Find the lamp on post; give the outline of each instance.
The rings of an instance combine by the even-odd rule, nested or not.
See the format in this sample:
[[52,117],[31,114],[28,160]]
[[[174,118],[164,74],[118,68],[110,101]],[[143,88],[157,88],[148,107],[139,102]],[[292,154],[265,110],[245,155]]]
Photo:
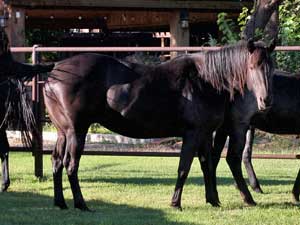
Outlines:
[[8,21],[9,17],[8,12],[6,12],[5,10],[4,15],[0,16],[0,27],[4,28],[7,27],[8,23]]
[[189,13],[187,9],[184,9],[180,10],[180,24],[181,28],[185,29],[189,28]]
[[7,20],[7,19],[9,19],[4,16],[0,16],[0,27],[3,28],[7,27]]

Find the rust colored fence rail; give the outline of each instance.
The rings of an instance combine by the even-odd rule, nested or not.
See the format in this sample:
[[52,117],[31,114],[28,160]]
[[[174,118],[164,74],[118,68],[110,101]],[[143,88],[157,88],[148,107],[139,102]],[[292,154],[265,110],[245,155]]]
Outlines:
[[[198,52],[218,49],[221,47],[40,47],[36,45],[32,47],[12,47],[10,52],[17,53],[32,53],[32,63],[34,64],[38,63],[38,53],[47,52],[181,52],[185,53],[192,52]],[[33,109],[37,123],[38,132],[39,133],[33,136],[34,147],[32,151],[35,163],[34,170],[37,177],[43,177],[43,154],[51,154],[50,150],[43,150],[42,123],[47,121],[42,113],[44,111],[42,107],[44,107],[41,103],[41,87],[44,83],[40,81],[38,75],[31,81],[32,91]],[[180,156],[178,152],[163,152],[127,151],[118,152],[114,151],[85,151],[85,155],[104,155],[127,156],[147,156],[170,157]],[[287,155],[279,154],[281,155],[269,154],[254,154],[252,158],[277,159],[300,159],[300,155]],[[275,50],[278,51],[300,51],[300,46],[277,46]],[[11,151],[25,151],[25,148],[13,147],[12,146]]]
[[[34,46],[32,47],[13,47],[12,46],[11,51],[17,53],[24,53],[43,52],[168,52],[172,51],[181,52],[192,52],[213,50],[217,50],[221,47],[164,47],[42,47]],[[274,49],[277,51],[300,51],[300,46],[278,46]]]

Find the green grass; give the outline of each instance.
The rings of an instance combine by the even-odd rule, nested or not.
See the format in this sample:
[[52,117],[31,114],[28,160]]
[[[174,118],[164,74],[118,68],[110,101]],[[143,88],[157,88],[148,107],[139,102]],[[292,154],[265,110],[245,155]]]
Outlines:
[[299,167],[299,160],[253,160],[257,174],[261,181],[265,194],[257,194],[252,192],[254,198],[259,205],[255,207],[246,207],[242,202],[238,192],[234,187],[232,176],[223,158],[218,169],[218,187],[220,199],[223,205],[219,208],[214,208],[205,203],[203,181],[198,161],[194,161],[190,175],[184,190],[182,202],[183,211],[174,210],[169,206],[175,183],[178,162],[178,158],[131,157],[95,156],[83,156],[79,174],[82,190],[88,205],[95,213],[85,213],[73,208],[72,196],[66,176],[64,174],[64,193],[70,210],[59,210],[53,206],[52,174],[51,169],[50,156],[44,156],[44,178],[40,181],[33,176],[33,159],[30,153],[12,153],[10,158],[11,178],[11,186],[8,193],[0,193],[0,225],[35,224],[41,225],[45,224],[62,225],[76,224],[81,225],[92,224],[149,225],[172,224],[177,225],[218,224],[300,224],[300,208],[291,204],[291,189]]

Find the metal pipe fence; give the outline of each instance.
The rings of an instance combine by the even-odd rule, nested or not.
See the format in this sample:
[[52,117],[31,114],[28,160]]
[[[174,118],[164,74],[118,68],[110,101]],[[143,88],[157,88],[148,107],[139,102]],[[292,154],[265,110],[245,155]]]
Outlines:
[[[221,48],[217,46],[211,47],[44,47],[34,46],[32,47],[13,47],[12,46],[11,51],[15,53],[22,53],[45,52],[173,52],[195,52],[199,51],[217,50]],[[300,46],[278,46],[274,49],[277,51],[300,51]]]

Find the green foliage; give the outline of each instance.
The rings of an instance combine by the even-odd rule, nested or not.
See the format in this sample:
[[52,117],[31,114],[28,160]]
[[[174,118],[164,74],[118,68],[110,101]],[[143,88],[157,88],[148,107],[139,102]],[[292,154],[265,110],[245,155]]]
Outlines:
[[221,39],[221,43],[224,44],[230,44],[234,43],[239,39],[239,35],[238,34],[235,30],[236,30],[236,26],[234,22],[231,18],[227,18],[228,14],[224,12],[218,14],[217,25],[218,23],[219,29],[223,35]]
[[52,123],[46,122],[43,126],[43,131],[52,132],[56,132],[56,129]]
[[[58,38],[64,34],[64,32],[62,31],[56,30],[40,29],[28,29],[30,30],[26,30],[26,45],[29,46],[37,45],[46,46],[60,46],[59,42],[60,38]],[[57,61],[58,55],[58,53],[54,52],[46,52],[42,54],[42,61],[49,61],[54,62],[52,61]],[[31,62],[31,58],[29,58],[28,61]]]
[[[284,1],[280,6],[279,12],[280,20],[279,35],[280,45],[300,45],[300,0],[294,0],[292,1]],[[229,44],[234,43],[240,39],[238,30],[243,33],[246,24],[249,18],[251,11],[244,6],[236,22],[231,19],[227,18],[227,13],[219,13],[217,22],[219,29],[223,35],[221,39],[220,44]],[[298,64],[300,61],[300,52],[276,52],[276,58],[277,68],[283,70],[293,72],[300,72],[300,68]],[[255,32],[255,36],[258,38],[263,38],[265,33],[261,30],[257,29]],[[216,39],[211,39],[208,44],[212,46],[216,44]]]
[[281,43],[284,45],[295,45],[300,43],[300,0],[296,0],[292,1],[284,1],[284,2],[280,7],[280,35]]
[[[281,42],[281,45],[300,45],[300,0],[295,0],[293,1],[284,1],[280,7],[280,23],[279,38]],[[300,62],[300,52],[278,52],[277,55],[277,64],[279,68],[288,71],[295,72],[300,71],[300,66],[296,63]]]
[[237,19],[238,25],[240,29],[240,32],[243,32],[245,28],[247,22],[250,16],[249,13],[249,9],[247,7],[243,7],[242,10],[242,12],[240,13],[238,18]]
[[218,41],[214,38],[213,37],[211,34],[208,34],[209,38],[208,36],[208,40],[207,45],[212,46],[217,46],[218,45]]

